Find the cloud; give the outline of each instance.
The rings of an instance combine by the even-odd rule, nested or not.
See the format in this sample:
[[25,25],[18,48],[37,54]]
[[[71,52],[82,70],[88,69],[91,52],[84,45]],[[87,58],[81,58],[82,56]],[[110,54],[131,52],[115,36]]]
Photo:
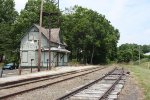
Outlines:
[[18,12],[22,11],[20,10],[24,8],[26,3],[28,0],[14,0],[15,2],[15,8]]

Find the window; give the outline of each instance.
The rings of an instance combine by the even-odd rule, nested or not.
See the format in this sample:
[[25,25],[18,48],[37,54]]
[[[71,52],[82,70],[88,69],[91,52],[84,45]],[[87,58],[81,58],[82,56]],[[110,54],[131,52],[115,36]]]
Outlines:
[[49,59],[49,58],[48,54],[49,56],[48,52],[44,51],[46,52],[42,52],[44,53],[44,62],[47,63],[47,59]]
[[37,42],[37,40],[34,40],[34,42]]
[[33,41],[34,40],[34,36],[33,33],[29,33],[29,41]]
[[38,32],[38,29],[34,28],[30,31],[33,32]]
[[28,62],[28,51],[22,51],[22,62]]

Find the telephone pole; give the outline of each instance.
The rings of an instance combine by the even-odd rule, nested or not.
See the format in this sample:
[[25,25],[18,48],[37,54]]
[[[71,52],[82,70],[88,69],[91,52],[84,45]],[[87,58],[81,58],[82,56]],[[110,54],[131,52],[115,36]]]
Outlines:
[[[49,28],[49,61],[48,59],[49,63],[48,66],[49,64],[48,69],[51,70],[51,49],[50,51],[51,47],[51,16],[58,16],[58,12],[48,12],[50,13],[46,12],[43,11],[42,14],[44,16],[48,16],[48,20],[49,24],[48,22]],[[59,0],[57,1],[58,11],[59,9]],[[58,20],[59,22],[59,19]]]
[[139,66],[140,64],[140,44],[139,46]]
[[50,17],[53,16],[57,16],[58,15],[57,11],[56,13],[51,13],[43,12],[43,16],[48,16],[49,26],[49,68],[48,68],[50,71],[51,67],[51,50],[50,52],[51,44],[51,22]]
[[[43,12],[43,0],[41,0],[41,5],[40,18],[40,23],[39,36],[39,41],[38,46],[39,44],[38,53],[38,71],[40,71],[41,55],[41,31],[42,23],[42,19],[43,15],[46,16],[48,16],[49,22],[49,69],[51,69],[51,55],[50,51],[51,45],[50,46],[51,36],[51,27],[50,16],[53,15],[58,15],[58,13],[51,13]],[[59,0],[58,1],[58,10],[59,8]]]
[[42,19],[43,5],[43,0],[41,0],[41,4],[40,17],[40,23],[39,34],[38,38],[39,38],[38,46],[39,44],[38,53],[38,73],[40,71],[40,67],[41,59],[41,31],[42,23]]
[[50,15],[48,16],[49,18],[48,17],[49,21],[49,68],[47,69],[51,70],[51,49],[50,51],[51,47],[51,44],[50,46],[51,42],[51,26]]

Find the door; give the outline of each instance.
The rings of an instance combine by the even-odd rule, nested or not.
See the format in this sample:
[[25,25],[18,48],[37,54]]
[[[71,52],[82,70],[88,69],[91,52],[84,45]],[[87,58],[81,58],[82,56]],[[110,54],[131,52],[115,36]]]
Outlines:
[[28,59],[29,63],[28,62],[29,65],[27,66],[36,66],[35,53],[35,51],[29,51],[28,53],[28,57],[29,61]]
[[27,63],[28,61],[28,51],[22,51],[22,61],[23,63]]

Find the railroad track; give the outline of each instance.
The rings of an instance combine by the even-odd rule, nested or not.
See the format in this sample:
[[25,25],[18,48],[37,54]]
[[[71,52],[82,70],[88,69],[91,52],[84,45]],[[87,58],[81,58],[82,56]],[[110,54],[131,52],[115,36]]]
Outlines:
[[90,73],[94,71],[97,71],[103,69],[104,67],[99,68],[101,67],[93,67],[95,68],[91,68],[79,70],[67,72],[57,74],[40,77],[37,77],[33,78],[25,79],[17,81],[10,82],[8,83],[0,84],[0,90],[14,87],[21,86],[22,85],[34,83],[47,80],[52,79],[53,79],[65,76],[74,74],[78,73],[82,73],[81,74],[85,72],[87,72],[87,75],[89,70],[89,74]]
[[66,95],[59,98],[56,100],[116,100],[117,98],[117,96],[123,87],[124,82],[123,78],[122,78],[124,74],[124,70],[123,69],[119,69],[115,68],[115,69],[111,71],[102,77],[94,81],[79,88],[67,94]]
[[17,95],[30,91],[37,89],[46,87],[51,85],[56,84],[60,82],[66,81],[74,78],[86,75],[92,73],[96,72],[105,68],[107,67],[96,67],[94,68],[90,68],[85,70],[75,71],[65,73],[54,75],[49,76],[45,77],[35,80],[36,79],[30,80],[22,81],[15,84],[14,82],[11,84],[9,84],[5,86],[2,85],[0,88],[0,99],[4,99],[9,97]]

